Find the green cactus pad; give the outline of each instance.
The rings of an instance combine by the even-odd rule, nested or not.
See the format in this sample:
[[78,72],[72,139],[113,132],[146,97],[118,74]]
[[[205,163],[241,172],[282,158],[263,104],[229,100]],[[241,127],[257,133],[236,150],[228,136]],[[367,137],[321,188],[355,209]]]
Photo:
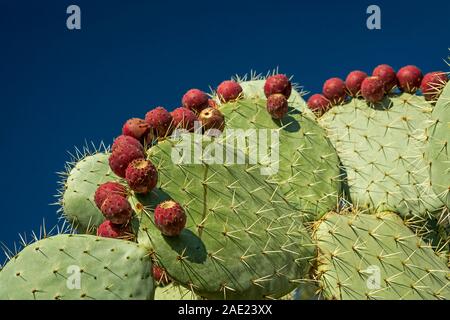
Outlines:
[[288,115],[280,121],[272,119],[266,109],[266,99],[243,99],[220,106],[221,112],[225,115],[226,129],[256,129],[277,130],[279,134],[279,171],[269,178],[276,183],[285,194],[286,200],[299,206],[303,212],[309,215],[309,220],[314,220],[326,213],[336,208],[342,179],[340,175],[339,160],[335,150],[328,139],[324,130],[314,121],[305,116],[300,112],[290,107]]
[[[158,189],[144,197],[139,197],[133,203],[136,213],[141,218],[138,242],[151,246],[155,251],[154,257],[175,281],[194,291],[199,295],[211,299],[257,299],[281,297],[294,289],[297,282],[306,275],[308,268],[308,260],[313,254],[313,247],[309,236],[302,224],[303,214],[294,206],[284,200],[276,185],[267,181],[267,177],[260,174],[261,166],[246,164],[226,164],[208,163],[205,155],[198,164],[178,164],[171,159],[172,147],[182,144],[172,139],[160,143],[149,150],[149,158],[157,166],[159,175]],[[168,198],[175,200],[185,209],[187,216],[187,226],[178,237],[164,237],[154,224],[153,211],[155,206]],[[208,149],[205,137],[188,133],[189,137],[200,139],[195,145]],[[246,156],[235,150],[233,156]],[[224,148],[217,140],[215,147]],[[184,159],[192,155],[187,151]]]
[[431,185],[429,163],[426,158],[428,135],[427,129],[430,124],[432,105],[422,97],[404,93],[396,96],[386,97],[382,104],[372,107],[364,100],[354,99],[343,105],[334,107],[319,119],[319,123],[325,128],[329,137],[336,149],[346,172],[351,199],[354,204],[362,208],[367,208],[371,211],[380,212],[385,210],[397,212],[403,217],[419,216],[425,217],[430,213],[438,212],[445,204],[438,198]]
[[[153,299],[154,287],[151,271],[152,264],[147,251],[143,246],[130,242],[87,235],[57,235],[37,242],[28,246],[8,262],[0,273],[0,299],[29,300],[47,300],[60,299],[64,300],[117,299]],[[77,282],[77,274],[81,276]]]
[[450,208],[450,123],[450,82],[444,89],[433,111],[432,118],[433,123],[430,129],[431,139],[429,154],[431,165],[431,177],[433,188],[441,200]]
[[374,215],[363,214],[351,215],[341,215],[334,213],[329,213],[316,226],[314,238],[317,242],[319,251],[316,270],[321,286],[323,296],[328,299],[391,299],[395,300],[404,299],[450,299],[450,271],[443,260],[435,254],[433,250],[414,234],[410,230],[397,215],[390,213],[378,213]]
[[99,153],[82,158],[73,168],[69,174],[65,183],[65,189],[62,198],[62,212],[64,217],[81,233],[91,232],[105,220],[101,212],[97,207],[94,201],[95,191],[100,184],[111,181],[119,181],[120,179],[111,171],[108,161],[109,154],[105,153]]

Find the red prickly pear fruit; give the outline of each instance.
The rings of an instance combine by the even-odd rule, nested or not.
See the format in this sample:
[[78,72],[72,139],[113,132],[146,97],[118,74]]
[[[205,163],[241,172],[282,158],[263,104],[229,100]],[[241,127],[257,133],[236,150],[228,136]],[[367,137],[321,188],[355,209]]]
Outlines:
[[150,161],[143,159],[134,159],[128,166],[126,170],[126,180],[131,190],[135,191],[133,192],[144,194],[149,192],[154,189],[157,183],[158,179],[158,175],[157,171],[155,167]]
[[215,109],[218,109],[218,106],[215,100],[212,99],[208,99],[208,106]]
[[101,207],[101,210],[106,219],[112,222],[112,223],[122,225],[127,223],[131,219],[132,213],[132,208],[126,197],[114,194],[108,196],[103,203]]
[[274,75],[267,78],[264,85],[264,92],[266,97],[269,98],[271,95],[276,94],[280,94],[284,95],[287,99],[290,97],[292,89],[292,85],[289,79],[286,75],[282,74],[276,74],[278,75]]
[[308,100],[307,104],[310,109],[318,116],[321,116],[332,107],[330,101],[321,94],[313,94]]
[[401,68],[397,73],[397,77],[401,90],[408,93],[413,93],[420,87],[423,76],[421,70],[415,66],[409,65]]
[[97,236],[109,238],[123,238],[132,233],[131,229],[129,225],[125,227],[122,225],[113,224],[111,221],[107,220],[100,224],[97,230]]
[[126,170],[128,166],[133,160],[146,157],[143,150],[138,148],[134,145],[128,145],[122,144],[124,145],[117,146],[112,153],[109,158],[109,163],[110,167],[115,174],[120,177],[125,178]]
[[142,142],[146,139],[148,135],[150,130],[150,126],[142,119],[137,118],[133,118],[128,120],[127,121],[123,126],[122,130],[122,134],[126,136],[130,136]]
[[224,130],[225,122],[224,116],[223,115],[218,109],[214,109],[214,108],[209,107],[205,109],[199,114],[199,120],[201,121],[204,131],[206,131],[210,129],[216,129],[222,131]]
[[155,265],[153,265],[152,268],[152,275],[157,284],[160,285],[165,286],[172,282],[171,281],[171,280],[167,273],[167,271],[163,268],[159,266]]
[[357,70],[349,73],[347,77],[346,76],[345,84],[348,91],[351,96],[356,97],[360,96],[361,87],[362,81],[369,76],[366,73],[362,71]]
[[119,135],[114,141],[112,147],[112,152],[113,152],[118,148],[122,146],[133,146],[138,149],[142,151],[144,150],[143,147],[143,145],[135,138],[130,136],[124,135]]
[[343,80],[337,77],[329,79],[324,83],[323,88],[323,94],[326,98],[330,100],[332,104],[337,104],[341,103],[345,100],[346,96],[346,88],[345,84]]
[[427,101],[436,101],[439,97],[441,89],[444,87],[448,80],[447,74],[441,71],[437,71],[435,72],[431,72],[426,74],[423,78],[421,84],[421,90],[424,96]]
[[373,69],[372,76],[378,77],[383,83],[385,92],[388,93],[398,84],[397,76],[394,69],[390,66],[386,64],[382,64]]
[[283,94],[272,94],[267,100],[267,110],[273,119],[281,119],[287,114],[288,110],[288,102],[286,98]]
[[197,113],[201,112],[201,111],[207,107],[208,107],[208,101],[209,99],[206,93],[198,89],[190,89],[190,90],[186,92],[182,98],[182,105],[186,108]]
[[116,182],[107,182],[105,183],[100,185],[97,189],[94,196],[94,200],[96,205],[100,210],[102,208],[101,207],[106,198],[110,195],[115,194],[125,197],[127,196],[127,192],[126,188],[122,185]]
[[188,109],[183,107],[180,107],[172,111],[173,127],[176,128],[185,129],[191,132],[195,131],[194,130],[194,126],[196,121],[198,121],[198,117],[195,114],[195,113]]
[[156,137],[162,138],[166,137],[171,134],[172,117],[171,113],[166,110],[165,108],[161,107],[156,107],[156,108],[148,112],[145,117],[145,122],[149,125],[153,135]]
[[178,236],[185,227],[187,218],[185,213],[183,209],[179,204],[172,200],[168,200],[161,203],[155,208],[154,213],[155,223],[156,227],[160,230],[163,235],[171,237],[174,236]]
[[226,80],[228,81],[224,81],[218,86],[217,91],[219,98],[222,102],[227,102],[235,100],[239,98],[243,90],[239,83],[236,82],[231,80]]
[[374,76],[366,78],[362,83],[361,88],[361,93],[365,100],[370,101],[368,102],[375,103],[380,102],[383,98],[385,93],[383,81],[378,78],[379,77],[372,77]]

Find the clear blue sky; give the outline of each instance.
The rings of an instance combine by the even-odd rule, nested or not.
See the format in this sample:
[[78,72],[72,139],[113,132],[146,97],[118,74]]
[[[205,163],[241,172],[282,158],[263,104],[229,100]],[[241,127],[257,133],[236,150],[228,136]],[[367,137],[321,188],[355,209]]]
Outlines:
[[[362,69],[370,72],[376,64],[387,63],[397,68],[407,64],[416,64],[426,72],[445,68],[442,58],[447,56],[450,44],[448,16],[450,5],[449,0],[420,2],[420,7],[409,1],[300,1],[296,0],[258,1],[232,0],[222,1],[153,1],[136,0],[122,1],[78,0],[12,1],[0,0],[0,106],[2,122],[0,126],[0,167],[2,171],[0,222],[0,240],[11,246],[21,233],[38,229],[44,217],[50,226],[57,222],[56,208],[51,206],[57,185],[56,172],[62,170],[68,157],[66,151],[90,141],[110,141],[119,134],[122,123],[130,117],[141,116],[154,106],[161,105],[171,109],[179,106],[182,94],[192,86],[206,90],[236,73],[243,74],[253,69],[262,72],[279,66],[281,71],[295,76],[295,80],[312,92],[320,91],[323,81],[332,76],[344,77],[352,69]],[[82,31],[69,31],[66,27],[66,7],[71,4],[80,5],[82,12]],[[366,28],[366,7],[371,4],[380,5],[382,15],[382,30],[370,31]]]

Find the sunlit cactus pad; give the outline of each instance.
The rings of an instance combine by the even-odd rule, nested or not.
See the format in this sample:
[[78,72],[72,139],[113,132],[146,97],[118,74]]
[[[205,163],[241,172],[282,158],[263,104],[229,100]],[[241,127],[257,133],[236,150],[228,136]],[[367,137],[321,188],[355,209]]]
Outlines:
[[334,107],[321,117],[319,122],[327,131],[329,137],[338,152],[346,173],[351,200],[355,205],[377,212],[388,210],[396,212],[404,217],[419,216],[423,217],[429,214],[441,211],[444,205],[433,189],[430,177],[430,162],[426,159],[427,142],[429,138],[428,128],[431,122],[432,104],[420,96],[404,93],[399,95],[391,95],[385,98],[382,104],[374,106],[368,104],[365,100],[353,99],[346,104]]
[[434,191],[435,191],[440,199],[450,208],[450,123],[450,84],[447,84],[442,93],[433,111],[432,118],[432,125],[429,130],[431,135],[430,151],[431,169],[431,178]]
[[[0,299],[29,300],[106,300],[153,299],[154,291],[154,284],[151,275],[151,261],[148,255],[148,250],[141,245],[121,240],[109,239],[86,235],[58,235],[41,240],[30,245],[10,260],[0,273]],[[78,282],[77,275],[81,276]]]
[[[309,236],[302,224],[303,214],[294,206],[285,200],[275,185],[268,182],[267,177],[260,174],[260,166],[247,164],[175,164],[171,158],[172,147],[177,142],[168,140],[160,143],[149,151],[149,156],[158,168],[159,176],[159,189],[145,197],[138,197],[134,206],[141,219],[138,241],[152,247],[159,265],[165,268],[170,276],[184,286],[207,298],[214,299],[252,299],[275,298],[285,295],[294,289],[297,281],[305,277],[308,269],[308,260],[313,256],[313,247]],[[152,213],[155,205],[168,198],[175,199],[187,212],[187,225],[178,237],[165,237],[154,225]],[[207,142],[200,140],[200,144]]]
[[450,299],[450,271],[446,265],[446,260],[436,255],[434,251],[412,232],[397,215],[390,213],[379,213],[375,215],[361,214],[354,214],[342,215],[335,213],[330,213],[316,223],[314,238],[317,242],[318,251],[316,275],[320,283],[322,295],[328,299],[421,299]]
[[96,190],[100,184],[110,181],[119,181],[119,179],[111,170],[108,163],[109,154],[101,152],[96,154],[88,155],[80,159],[68,173],[67,177],[64,177],[63,195],[61,201],[62,214],[79,232],[83,233],[90,232],[103,222],[104,218],[100,211],[96,206],[94,200],[94,195]]

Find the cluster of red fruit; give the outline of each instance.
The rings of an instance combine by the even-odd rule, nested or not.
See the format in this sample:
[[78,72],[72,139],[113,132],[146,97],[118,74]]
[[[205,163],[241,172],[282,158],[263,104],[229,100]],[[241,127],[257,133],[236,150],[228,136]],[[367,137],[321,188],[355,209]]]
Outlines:
[[338,105],[344,102],[348,96],[355,98],[362,97],[367,101],[371,103],[377,103],[383,100],[384,96],[396,88],[407,93],[415,93],[419,88],[427,101],[433,101],[437,99],[439,93],[439,89],[447,82],[447,74],[441,71],[431,72],[423,76],[421,70],[415,66],[410,65],[403,67],[396,73],[391,66],[384,64],[376,67],[373,71],[372,76],[368,76],[364,71],[353,71],[349,73],[345,81],[339,78],[332,78],[323,83],[323,94],[315,94],[310,97],[307,104],[310,109],[320,116],[333,106]]
[[[156,187],[158,180],[157,169],[151,161],[146,159],[146,145],[157,139],[164,139],[176,128],[194,131],[195,122],[200,122],[203,130],[215,129],[223,130],[224,124],[224,117],[217,107],[214,101],[203,92],[197,89],[191,89],[182,98],[182,107],[176,109],[170,113],[163,107],[157,107],[146,114],[145,119],[133,118],[126,121],[122,128],[122,135],[116,138],[112,146],[112,152],[109,158],[109,166],[116,175],[126,180],[130,192],[145,194],[152,191]],[[108,182],[99,186],[95,194],[95,203],[106,219],[96,231],[99,236],[115,238],[125,237],[132,232],[129,222],[133,214],[133,210],[127,198],[129,192],[126,187],[116,182]],[[182,207],[176,202],[169,200],[158,205],[154,210],[155,224],[165,236],[178,236],[186,224],[186,216]],[[225,81],[219,86],[218,91],[221,101],[226,102],[238,98],[242,91],[240,85],[232,81]]]
[[286,76],[281,74],[277,74],[267,78],[264,85],[264,93],[267,99],[267,110],[273,119],[281,119],[287,114],[288,110],[288,100],[291,94],[292,88],[291,82]]
[[[163,139],[171,134],[174,129],[184,129],[193,133],[195,126],[195,122],[199,122],[204,132],[210,129],[224,130],[225,118],[218,108],[214,100],[210,99],[206,93],[198,89],[191,89],[185,93],[182,99],[182,106],[171,112],[160,106],[155,108],[147,113],[144,119],[134,118],[127,120],[122,128],[122,135],[116,138],[112,146],[112,152],[109,158],[109,164],[112,171],[118,176],[126,180],[128,188],[116,182],[109,182],[99,186],[95,194],[95,203],[107,220],[98,227],[97,235],[107,237],[123,237],[132,232],[129,223],[133,214],[133,210],[127,198],[129,192],[144,194],[151,192],[156,186],[158,181],[158,173],[156,167],[146,156],[146,146],[154,141]],[[264,87],[264,92],[267,98],[267,109],[273,118],[280,119],[284,117],[288,110],[288,100],[292,89],[291,83],[286,76],[277,74],[267,78]],[[169,200],[158,205],[154,211],[155,224],[165,236],[178,236],[186,224],[186,215],[181,205],[173,201]],[[237,82],[229,80],[221,83],[217,89],[217,96],[221,103],[238,100],[242,97],[242,88]]]

